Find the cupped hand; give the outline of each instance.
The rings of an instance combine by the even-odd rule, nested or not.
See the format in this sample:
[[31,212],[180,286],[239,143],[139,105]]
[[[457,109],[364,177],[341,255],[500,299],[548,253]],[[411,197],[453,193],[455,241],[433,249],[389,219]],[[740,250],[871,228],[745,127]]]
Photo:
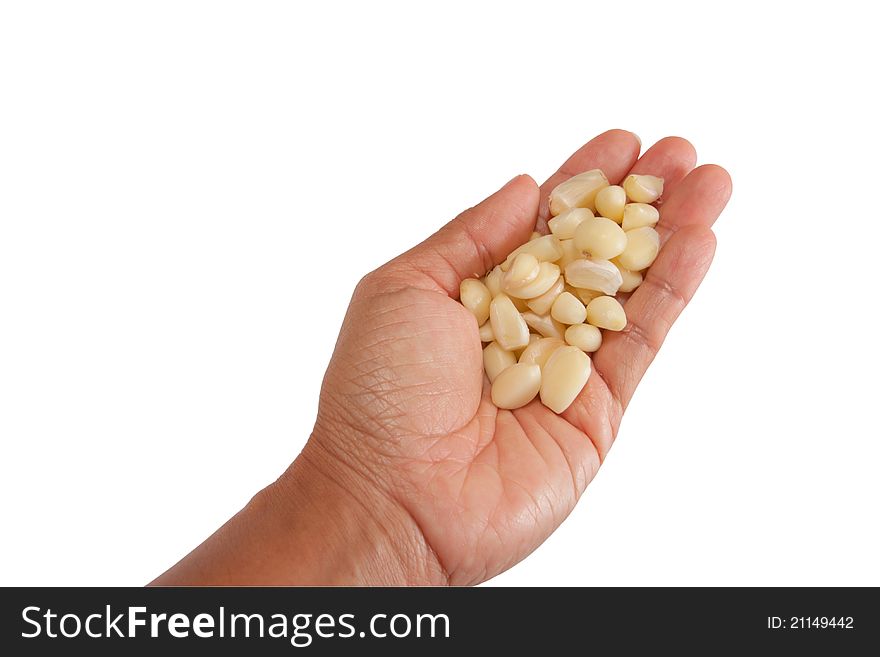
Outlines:
[[[536,548],[566,517],[596,473],[613,442],[628,401],[671,326],[695,292],[712,260],[716,241],[710,228],[731,195],[730,176],[714,164],[694,168],[696,155],[690,143],[674,136],[661,140],[639,157],[640,143],[632,133],[612,129],[581,147],[540,189],[529,176],[518,176],[477,206],[467,210],[427,240],[365,277],[356,288],[323,384],[315,430],[300,459],[299,468],[313,469],[349,492],[373,527],[386,528],[390,545],[398,545],[398,575],[390,582],[476,584],[511,567]],[[630,173],[649,173],[665,178],[658,228],[664,246],[642,284],[625,303],[628,325],[619,333],[605,332],[602,346],[592,357],[594,370],[583,392],[562,415],[556,415],[536,400],[514,412],[493,407],[482,368],[481,344],[474,317],[456,301],[461,279],[484,274],[537,229],[545,233],[550,189],[566,178],[592,168],[602,168],[613,185]]]

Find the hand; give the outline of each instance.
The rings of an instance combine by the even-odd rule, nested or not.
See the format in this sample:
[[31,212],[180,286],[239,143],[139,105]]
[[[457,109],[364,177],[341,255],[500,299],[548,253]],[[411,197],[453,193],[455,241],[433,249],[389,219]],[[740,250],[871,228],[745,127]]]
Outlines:
[[[595,138],[575,153],[540,189],[529,176],[518,176],[489,198],[460,215],[429,239],[363,278],[355,291],[323,384],[316,426],[308,444],[292,467],[232,522],[158,582],[230,581],[476,584],[514,565],[542,543],[570,512],[609,451],[626,406],[672,324],[692,296],[712,261],[716,241],[710,228],[731,195],[731,182],[725,170],[711,164],[694,169],[696,155],[688,141],[673,137],[660,140],[639,159],[640,142],[632,133],[614,129]],[[573,174],[600,167],[614,184],[631,172],[656,174],[666,179],[658,230],[665,243],[643,283],[625,303],[629,323],[621,333],[605,332],[586,389],[560,417],[535,400],[517,411],[497,410],[490,401],[475,318],[456,301],[461,279],[485,273],[537,229],[546,233],[547,198],[553,187]],[[284,529],[264,529],[267,515]],[[259,560],[248,556],[249,551],[261,551]],[[296,533],[313,533],[308,541]]]

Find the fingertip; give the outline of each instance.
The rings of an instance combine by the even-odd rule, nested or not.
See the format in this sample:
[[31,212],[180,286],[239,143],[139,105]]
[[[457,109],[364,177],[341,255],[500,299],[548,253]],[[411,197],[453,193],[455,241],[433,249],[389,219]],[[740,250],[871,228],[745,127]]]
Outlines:
[[642,143],[640,137],[633,132],[627,130],[616,128],[607,131],[598,136],[596,140],[608,141],[611,146],[618,149],[622,152],[629,153],[631,157],[637,158],[641,150]]
[[641,138],[634,132],[619,128],[614,128],[598,135],[596,139],[608,138],[611,139],[618,139],[631,142],[633,141],[640,146],[642,143]]
[[[514,203],[517,209],[516,215],[536,215],[540,200],[540,190],[535,180],[529,174],[520,174],[511,179],[498,193],[509,197],[509,202]],[[530,225],[534,226],[534,220],[531,218]]]
[[706,164],[693,169],[684,179],[673,188],[660,206],[660,221],[657,228],[661,235],[669,235],[684,226],[695,224],[710,226],[715,222],[729,200],[732,190],[731,180],[727,171],[718,165]]
[[527,193],[529,201],[529,206],[535,208],[535,213],[537,213],[540,203],[540,187],[533,177],[528,174],[523,174],[520,178],[521,182],[519,184],[523,185],[526,189],[525,195]]
[[696,164],[697,158],[697,153],[695,148],[689,140],[678,136],[667,136],[657,142],[658,145],[662,144],[664,148],[676,156],[679,161],[689,163],[689,169],[693,169]]
[[710,227],[704,224],[692,224],[681,227],[671,236],[662,248],[669,254],[665,257],[672,259],[680,268],[684,263],[692,263],[699,270],[705,271],[713,259],[717,243],[716,235]]
[[699,167],[694,171],[699,171],[701,176],[715,186],[725,202],[729,199],[732,193],[732,179],[728,171],[719,165],[715,164],[706,164]]
[[523,179],[528,182],[528,183],[533,189],[538,190],[539,186],[533,177],[528,174],[522,174],[519,178]]
[[539,187],[535,180],[528,174],[523,173],[516,176],[509,181],[503,188],[514,188],[521,189],[524,193],[531,192],[535,194],[539,194]]

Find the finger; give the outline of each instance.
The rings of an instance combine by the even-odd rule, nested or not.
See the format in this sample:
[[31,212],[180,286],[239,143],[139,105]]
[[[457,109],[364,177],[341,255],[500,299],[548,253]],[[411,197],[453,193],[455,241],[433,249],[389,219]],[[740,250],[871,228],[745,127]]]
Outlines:
[[732,191],[732,185],[730,177],[726,170],[716,165],[711,164],[698,167],[691,172],[667,194],[664,192],[665,199],[660,208],[660,219],[657,228],[663,242],[681,227],[694,224],[712,226],[730,198]]
[[464,212],[422,243],[393,260],[382,268],[389,274],[402,270],[407,276],[415,272],[424,283],[453,297],[458,297],[460,283],[464,278],[482,276],[492,267],[504,260],[511,251],[527,241],[535,225],[539,200],[537,183],[527,175],[519,175],[494,194],[472,208]]
[[601,134],[584,145],[566,160],[558,170],[540,187],[539,231],[546,232],[546,221],[549,217],[549,194],[558,184],[577,174],[596,168],[601,168],[612,184],[619,182],[630,169],[637,160],[641,146],[639,138],[633,133],[624,130],[614,129]]
[[604,331],[602,345],[593,358],[594,369],[608,387],[621,412],[625,409],[645,371],[655,357],[671,326],[694,294],[711,263],[715,248],[715,237],[710,228],[704,225],[684,226],[671,237],[648,272],[644,281],[626,303],[627,325],[621,332]]
[[695,166],[697,157],[696,151],[691,143],[685,139],[678,137],[672,136],[661,139],[645,152],[633,166],[628,174],[648,174],[660,177],[664,179],[663,195],[656,205],[661,206],[664,199],[669,197],[675,188]]

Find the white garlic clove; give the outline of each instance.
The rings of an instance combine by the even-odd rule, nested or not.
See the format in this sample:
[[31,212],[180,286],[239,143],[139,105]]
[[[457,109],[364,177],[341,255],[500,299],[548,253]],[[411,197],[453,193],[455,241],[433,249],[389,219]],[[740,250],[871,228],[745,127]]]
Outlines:
[[622,283],[618,291],[620,293],[628,293],[633,291],[643,283],[643,276],[641,272],[627,269],[620,265],[616,258],[610,261],[617,267],[621,274],[622,279]]
[[662,195],[664,179],[656,176],[648,175],[631,174],[627,176],[623,183],[623,187],[627,196],[631,201],[639,203],[653,203]]
[[479,279],[469,278],[463,280],[460,285],[460,301],[475,317],[478,325],[482,325],[487,321],[489,314],[489,307],[491,300],[491,294],[489,290]]
[[507,368],[498,375],[491,387],[491,398],[496,407],[503,409],[515,409],[526,405],[537,395],[541,387],[541,369],[537,364],[519,363]]
[[566,410],[582,391],[588,380],[591,372],[591,361],[585,352],[574,346],[563,346],[556,349],[545,364],[541,374],[540,398],[543,404],[556,413],[561,413]]
[[570,345],[577,347],[585,352],[595,352],[601,346],[602,340],[601,330],[593,325],[581,323],[569,326],[566,330],[565,335],[565,341]]
[[651,265],[657,257],[660,247],[660,241],[658,232],[649,226],[627,231],[627,245],[624,251],[615,258],[620,266],[631,271],[642,271]]
[[562,213],[548,221],[548,226],[552,234],[561,240],[571,239],[578,225],[583,221],[594,216],[593,212],[587,208],[573,208]]
[[564,339],[565,326],[553,318],[549,315],[538,315],[532,312],[525,312],[520,316],[530,328],[545,337],[551,337],[559,339]]
[[510,351],[528,345],[529,335],[528,327],[522,316],[510,298],[504,294],[500,294],[493,299],[490,305],[490,317],[491,327],[497,343],[504,349]]
[[601,260],[585,258],[570,262],[565,269],[565,280],[574,287],[600,291],[604,294],[611,295],[615,294],[622,283],[622,278],[620,272],[614,264],[607,260]]
[[611,219],[620,224],[623,218],[624,210],[627,200],[625,191],[621,186],[613,185],[602,189],[596,194],[595,203],[597,213],[603,217]]
[[530,310],[540,315],[547,314],[550,310],[554,301],[564,290],[565,285],[563,277],[559,276],[556,281],[549,290],[537,297],[527,300],[527,305]]
[[539,266],[539,272],[536,278],[531,282],[520,287],[506,289],[506,292],[512,297],[526,300],[540,296],[550,290],[560,276],[560,270],[557,264],[549,262],[541,262]]
[[505,292],[509,294],[514,290],[525,286],[534,281],[538,276],[540,269],[540,263],[534,255],[524,252],[516,256],[507,272],[504,275],[502,279],[502,287]]
[[624,309],[621,305],[614,297],[608,296],[602,296],[596,298],[588,304],[586,309],[587,313],[586,319],[589,324],[601,328],[613,331],[621,331],[627,325],[627,320]]
[[511,351],[504,350],[497,342],[492,342],[483,349],[483,357],[484,369],[490,382],[493,382],[501,372],[516,363],[516,355]]
[[592,258],[597,259],[607,260],[620,254],[625,248],[627,244],[627,236],[621,227],[613,220],[603,217],[596,217],[583,221],[575,231],[574,242],[577,249]]
[[539,262],[553,262],[559,259],[562,255],[562,248],[557,237],[551,234],[543,236],[522,245],[509,254],[505,260],[500,266],[503,271],[507,272],[518,254],[527,253],[534,255]]
[[628,231],[638,228],[647,226],[652,227],[658,223],[660,217],[658,209],[651,205],[643,203],[628,203],[624,208],[622,227],[624,231]]
[[528,346],[519,357],[518,362],[536,364],[543,368],[546,362],[556,348],[566,345],[564,341],[558,338],[549,337],[547,338],[539,338]]
[[586,310],[584,304],[575,296],[569,292],[563,292],[554,302],[551,309],[551,317],[561,323],[570,325],[584,322],[586,315]]
[[610,185],[604,173],[599,169],[594,169],[577,175],[559,184],[551,192],[549,202],[550,215],[557,216],[567,210],[574,208],[587,208],[594,212],[595,208],[595,197],[599,190]]

